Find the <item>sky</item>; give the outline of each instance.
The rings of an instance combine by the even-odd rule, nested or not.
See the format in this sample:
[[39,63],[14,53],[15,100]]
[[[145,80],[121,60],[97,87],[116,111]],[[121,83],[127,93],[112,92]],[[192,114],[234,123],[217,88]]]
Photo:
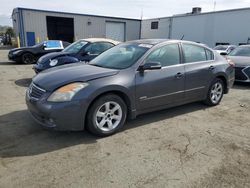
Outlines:
[[[192,7],[202,7],[202,12],[207,12],[214,11],[214,0],[0,0],[0,25],[12,25],[11,15],[13,8],[17,7],[21,7],[38,9],[58,11],[87,14],[101,15],[110,16],[132,18],[141,18],[141,15],[144,19],[147,18],[153,18],[171,16],[175,14],[180,14],[184,13],[191,12]],[[250,7],[250,0],[216,0],[215,10],[221,10]]]

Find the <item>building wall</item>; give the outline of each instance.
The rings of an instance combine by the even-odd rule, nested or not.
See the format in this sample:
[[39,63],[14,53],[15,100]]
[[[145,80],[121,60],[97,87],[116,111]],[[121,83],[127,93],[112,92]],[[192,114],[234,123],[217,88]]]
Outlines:
[[250,35],[250,9],[245,9],[243,10],[236,10],[220,12],[190,16],[173,17],[172,34],[172,38],[179,39],[184,35],[184,39],[199,42],[205,43],[212,47],[214,47],[216,43],[228,43],[237,45],[240,43],[246,43]]
[[[170,34],[171,24],[171,18],[160,18],[158,19],[154,19],[142,20],[141,25],[141,38],[169,38]],[[151,23],[157,21],[159,22],[158,29],[151,29]]]
[[[250,8],[243,9],[239,9],[224,11],[215,12],[190,15],[181,15],[170,17],[165,18],[155,19],[142,20],[141,38],[163,38],[180,39],[184,36],[183,40],[189,40],[204,43],[213,48],[217,43],[226,43],[233,44],[237,45],[241,43],[246,43],[250,37]],[[159,21],[159,26],[158,30],[151,30],[151,21]]]
[[[75,39],[87,38],[92,37],[105,37],[106,33],[106,24],[105,26],[106,21],[124,22],[126,26],[125,31],[125,40],[134,40],[140,38],[140,20],[135,20],[115,18],[104,17],[88,16],[75,14],[59,13],[50,12],[24,9],[19,9],[19,11],[22,10],[23,18],[24,32],[35,32],[36,38],[39,37],[40,41],[47,40],[47,31],[46,16],[64,17],[69,18],[74,18],[74,25]],[[24,40],[27,45],[27,39],[25,33]],[[88,25],[88,22],[91,22],[91,25]]]

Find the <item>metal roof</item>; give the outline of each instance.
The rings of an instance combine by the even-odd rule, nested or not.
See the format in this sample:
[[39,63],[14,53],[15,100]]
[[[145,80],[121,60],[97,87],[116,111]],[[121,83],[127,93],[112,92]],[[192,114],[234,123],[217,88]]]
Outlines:
[[[35,9],[29,8],[17,7],[12,10],[14,11],[15,9],[20,10],[35,11],[40,12],[51,13],[64,14],[73,15],[84,16],[97,17],[102,18],[117,19],[130,20],[137,21],[141,21],[141,19],[128,18],[118,17],[107,16],[95,15],[87,14],[75,13],[63,12],[57,11],[45,10]],[[13,12],[12,13],[13,15]]]
[[224,10],[217,11],[207,12],[195,14],[193,14],[190,12],[191,13],[178,14],[170,16],[162,17],[153,18],[143,19],[144,20],[157,20],[170,18],[181,17],[192,16],[196,16],[210,14],[224,13],[227,12],[242,11],[249,10],[250,12],[250,7],[245,8],[232,9]]

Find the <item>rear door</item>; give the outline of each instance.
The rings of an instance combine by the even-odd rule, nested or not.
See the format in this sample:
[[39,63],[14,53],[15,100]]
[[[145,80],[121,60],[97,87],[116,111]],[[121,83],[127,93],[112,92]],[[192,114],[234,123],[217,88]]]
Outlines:
[[185,86],[185,98],[188,100],[198,99],[196,100],[203,99],[206,95],[207,89],[211,82],[213,78],[213,70],[216,68],[213,66],[214,60],[213,52],[208,49],[207,48],[192,44],[186,43],[182,43],[182,49],[183,53],[184,65],[186,75]]
[[161,62],[162,68],[158,70],[147,70],[143,72],[136,72],[136,92],[137,110],[143,111],[148,109],[155,108],[163,106],[174,103],[183,99],[184,97],[184,84],[185,80],[184,67],[181,63],[180,51],[179,50],[179,46],[176,42],[176,44],[169,44],[165,46],[159,48],[151,52],[145,60],[145,63],[150,62]]

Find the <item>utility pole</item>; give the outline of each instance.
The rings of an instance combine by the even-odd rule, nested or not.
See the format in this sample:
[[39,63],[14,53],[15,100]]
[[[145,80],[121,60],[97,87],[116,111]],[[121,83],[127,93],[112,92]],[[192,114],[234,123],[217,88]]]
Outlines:
[[214,1],[213,11],[217,10],[216,9],[216,1]]

